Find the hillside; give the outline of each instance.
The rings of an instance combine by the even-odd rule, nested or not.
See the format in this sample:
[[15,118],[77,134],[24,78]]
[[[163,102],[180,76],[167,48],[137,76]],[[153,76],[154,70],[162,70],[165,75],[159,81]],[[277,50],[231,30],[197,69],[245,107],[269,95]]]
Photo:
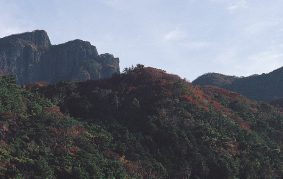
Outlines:
[[277,107],[282,110],[283,113],[283,98],[276,100],[270,102],[270,104],[276,107]]
[[243,77],[241,78],[222,75],[218,74],[219,75],[211,74],[206,74],[200,77],[193,81],[193,84],[198,85],[212,85],[220,87],[237,92],[252,99],[266,101],[271,101],[283,98],[283,67],[267,74],[248,76],[250,77]]
[[0,39],[0,75],[7,75],[7,74],[16,76],[17,84],[27,84],[42,81],[52,84],[61,81],[81,81],[93,79],[98,79],[109,78],[114,74],[119,72],[119,59],[110,54],[103,54],[99,55],[95,46],[91,45],[89,42],[80,40],[75,40],[62,44],[56,45],[52,45],[46,32],[42,30],[36,30],[36,31],[13,35],[6,37]]
[[199,77],[195,80],[192,82],[195,84],[204,86],[205,85],[209,85],[221,87],[225,86],[230,85],[235,81],[240,78],[233,76],[229,76],[221,74],[215,73],[208,73]]
[[179,178],[279,178],[283,176],[282,160],[283,138],[283,116],[278,110],[267,104],[255,102],[235,93],[214,87],[208,87],[200,88],[189,83],[175,75],[168,74],[161,70],[139,66],[127,69],[123,74],[116,75],[109,79],[74,83],[61,83],[51,86],[33,85],[23,89],[16,87],[12,78],[4,77],[0,78],[0,92],[1,96],[0,105],[0,157],[0,177],[5,178],[30,178],[35,177],[54,178]]

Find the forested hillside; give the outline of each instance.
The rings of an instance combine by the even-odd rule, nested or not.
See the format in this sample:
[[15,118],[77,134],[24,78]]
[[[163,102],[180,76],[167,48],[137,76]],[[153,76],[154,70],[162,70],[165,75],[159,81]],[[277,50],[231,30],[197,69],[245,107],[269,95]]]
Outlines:
[[283,160],[283,115],[278,109],[264,103],[259,103],[248,99],[236,93],[214,87],[197,87],[175,75],[168,74],[161,70],[138,65],[108,79],[75,83],[61,83],[51,86],[38,85],[29,86],[23,89],[16,86],[12,78],[2,77],[0,87],[1,98],[0,103],[1,120],[0,131],[0,157],[0,177],[6,177],[33,178],[37,177],[50,178],[215,178],[281,178],[283,174],[282,164]]

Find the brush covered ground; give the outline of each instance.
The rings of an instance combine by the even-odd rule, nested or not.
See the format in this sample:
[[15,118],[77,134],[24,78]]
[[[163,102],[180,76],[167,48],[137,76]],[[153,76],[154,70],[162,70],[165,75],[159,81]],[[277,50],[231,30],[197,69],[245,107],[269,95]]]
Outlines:
[[141,178],[281,178],[283,174],[283,116],[280,110],[264,103],[255,102],[235,93],[215,87],[203,87],[195,86],[175,75],[168,74],[161,70],[137,65],[137,67],[125,69],[124,73],[103,80],[74,83],[60,83],[50,86],[39,84],[21,88],[15,85],[15,80],[11,77],[0,77],[0,177],[9,178]]

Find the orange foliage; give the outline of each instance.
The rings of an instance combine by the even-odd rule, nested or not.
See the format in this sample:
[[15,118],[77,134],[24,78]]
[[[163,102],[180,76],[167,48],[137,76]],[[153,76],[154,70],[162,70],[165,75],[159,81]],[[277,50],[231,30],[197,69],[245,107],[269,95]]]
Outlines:
[[48,85],[48,83],[44,81],[37,81],[39,82],[34,82],[36,83],[26,85],[25,88],[28,90],[34,89],[47,87]]
[[189,86],[188,84],[188,89],[190,90],[191,94],[182,96],[182,99],[190,103],[206,110],[207,112],[209,109],[209,107],[213,107],[214,110],[227,116],[234,120],[241,128],[247,131],[250,131],[250,124],[242,119],[230,109],[224,106],[219,102],[215,99],[212,97],[216,94],[219,94],[223,96],[229,100],[237,100],[241,101],[246,104],[249,104],[251,108],[250,108],[252,112],[256,112],[257,111],[255,103],[247,99],[246,99],[239,94],[223,89],[216,87],[206,87],[205,90],[205,94],[204,92],[200,87],[196,86]]
[[84,133],[86,130],[81,126],[77,125],[72,127],[68,129],[67,130],[67,135],[73,137],[77,137]]
[[10,112],[2,112],[4,113],[0,113],[0,118],[7,119],[14,119],[15,118],[15,114]]
[[236,116],[234,117],[235,121],[236,123],[237,121],[237,123],[240,127],[248,132],[249,132],[251,131],[251,127],[249,123],[241,118]]
[[54,107],[47,107],[42,110],[46,113],[48,113],[54,115],[61,119],[64,119],[65,117],[63,113],[61,112],[60,107],[56,106],[52,106]]
[[119,160],[120,160],[128,172],[136,175],[142,178],[160,178],[159,172],[157,171],[148,170],[143,167],[144,166],[143,161],[132,161],[125,159],[125,156],[121,156]]

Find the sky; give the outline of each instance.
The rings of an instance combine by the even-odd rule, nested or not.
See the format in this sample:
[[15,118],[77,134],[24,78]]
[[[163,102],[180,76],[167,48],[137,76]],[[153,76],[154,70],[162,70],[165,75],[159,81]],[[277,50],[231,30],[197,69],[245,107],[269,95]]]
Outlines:
[[39,29],[46,30],[53,44],[60,44],[75,39],[90,41],[97,48],[99,53],[110,53],[119,58],[121,69],[138,63],[166,70],[167,72],[176,74],[190,81],[207,72],[216,72],[229,75],[244,76],[256,74],[267,73],[283,66],[283,0],[277,0],[147,0],[0,0],[0,38],[11,34],[24,32]]

